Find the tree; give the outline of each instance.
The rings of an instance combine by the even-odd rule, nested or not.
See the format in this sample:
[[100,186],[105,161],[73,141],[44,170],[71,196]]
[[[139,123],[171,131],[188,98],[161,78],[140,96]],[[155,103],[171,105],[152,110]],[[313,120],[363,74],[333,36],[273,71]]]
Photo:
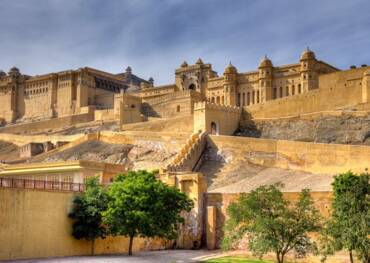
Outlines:
[[362,262],[370,263],[370,214],[369,209],[370,203],[369,192],[370,194],[369,174],[364,174],[356,175],[350,171],[336,176],[333,183],[333,190],[332,217],[329,219],[323,232],[323,248],[324,260],[328,254],[332,254],[336,251],[344,249],[349,252],[350,261],[354,263],[353,254],[354,251]]
[[277,185],[262,186],[248,194],[243,194],[237,202],[231,204],[228,208],[228,214],[230,217],[226,224],[226,233],[223,242],[223,248],[227,249],[233,246],[234,242],[238,241],[246,237],[248,238],[248,248],[255,254],[261,257],[268,252],[274,252],[278,263],[283,263],[286,255],[289,251],[295,251],[299,256],[303,256],[306,252],[311,251],[315,248],[315,244],[309,239],[308,232],[318,231],[320,227],[320,217],[318,211],[314,208],[312,200],[310,196],[309,190],[303,190],[300,194],[299,200],[294,203],[285,200],[282,193],[279,189],[283,184],[275,184]]
[[85,239],[91,241],[91,254],[94,255],[95,240],[100,237],[101,238],[105,238],[107,234],[107,229],[102,223],[102,217],[101,213],[107,208],[107,196],[106,192],[103,187],[99,185],[99,181],[98,177],[92,177],[87,179],[86,184],[86,191],[80,195],[76,196],[73,202],[73,206],[72,211],[69,215],[70,218],[73,219],[73,228],[72,235],[77,239]]
[[103,220],[108,226],[112,235],[121,235],[129,237],[129,255],[132,255],[132,248],[134,237],[162,237],[170,239],[176,238],[177,234],[177,225],[184,221],[180,214],[183,210],[189,212],[193,206],[193,202],[183,193],[180,192],[177,188],[168,186],[159,180],[156,179],[155,174],[145,171],[131,171],[126,175],[120,175],[116,177],[108,192],[109,198],[107,210],[103,214]]

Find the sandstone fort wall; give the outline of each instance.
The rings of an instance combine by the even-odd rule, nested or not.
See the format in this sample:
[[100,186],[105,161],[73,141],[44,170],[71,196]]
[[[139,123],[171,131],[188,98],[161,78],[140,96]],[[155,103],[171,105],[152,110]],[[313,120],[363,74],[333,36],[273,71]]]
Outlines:
[[[72,230],[72,222],[67,216],[70,211],[74,194],[70,193],[53,191],[19,190],[0,188],[0,226],[0,260],[5,260],[27,258],[37,258],[82,255],[89,255],[91,252],[91,243],[87,241],[74,239],[71,234]],[[109,254],[126,253],[128,246],[128,239],[124,237],[110,237],[102,240],[100,239],[96,240],[95,248],[96,254]],[[152,240],[138,238],[134,240],[133,250],[138,251],[156,249],[164,249],[166,244],[161,240]]]
[[321,174],[333,174],[342,173],[350,170],[357,173],[365,172],[365,170],[370,168],[370,147],[364,146],[315,143],[311,143],[279,140],[259,139],[242,137],[220,136],[211,136],[209,142],[211,146],[215,147],[221,152],[227,149],[237,152],[240,158],[244,158],[253,163],[270,167],[275,167]]
[[25,131],[30,132],[34,132],[43,131],[61,128],[72,125],[80,123],[88,122],[94,120],[94,115],[91,113],[85,113],[81,114],[63,117],[50,119],[50,120],[30,122],[28,123],[22,123],[8,126],[0,128],[0,133],[18,133],[23,134]]
[[217,104],[206,102],[200,102],[194,104],[194,133],[201,131],[206,132],[213,134],[231,135],[235,132],[238,127],[241,116],[241,108],[233,106],[229,106]]
[[367,72],[368,67],[358,69],[333,73],[320,76],[319,81],[320,85],[319,89],[309,91],[305,93],[277,99],[258,104],[251,105],[243,108],[252,118],[271,118],[284,117],[315,112],[345,109],[357,109],[357,106],[360,105],[359,110],[369,110],[370,94],[370,79]]

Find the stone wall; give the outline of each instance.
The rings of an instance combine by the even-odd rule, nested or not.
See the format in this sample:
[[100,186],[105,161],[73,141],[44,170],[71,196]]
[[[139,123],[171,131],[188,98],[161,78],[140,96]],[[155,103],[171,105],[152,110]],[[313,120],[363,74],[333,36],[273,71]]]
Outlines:
[[302,171],[321,174],[333,174],[345,172],[351,170],[354,172],[363,172],[370,167],[370,147],[355,145],[348,145],[313,143],[278,140],[248,138],[244,137],[219,136],[210,136],[209,144],[216,148],[218,152],[232,151],[237,153],[237,158],[246,158],[249,163],[271,167]]
[[[1,209],[0,218],[0,260],[7,260],[27,258],[37,258],[86,255],[91,254],[91,243],[87,241],[74,239],[71,234],[72,228],[72,222],[67,216],[70,211],[74,194],[70,193],[53,191],[54,192],[31,190],[24,190],[6,189],[0,188],[0,211]],[[95,248],[96,254],[109,254],[126,253],[128,250],[128,239],[124,237],[110,237],[105,239],[96,241]],[[166,248],[166,242],[159,240],[152,240],[138,238],[134,240],[133,250],[136,251],[162,249]]]
[[61,128],[75,124],[87,122],[94,120],[94,115],[91,113],[86,113],[82,114],[74,115],[63,117],[50,119],[50,120],[30,122],[28,123],[22,123],[8,126],[0,128],[0,133],[10,133],[21,134],[27,132],[33,132],[44,131]]
[[212,134],[228,135],[232,135],[238,128],[241,115],[241,108],[233,106],[228,106],[206,102],[199,102],[194,105],[194,132],[202,131]]
[[159,97],[148,99],[143,100],[142,112],[145,116],[160,117],[165,117],[165,118],[177,116],[184,116],[192,114],[194,109],[193,107],[194,103],[202,100],[200,93],[190,90],[186,90],[184,91],[178,91]]
[[367,72],[365,70],[369,68],[364,68],[362,69],[344,71],[323,75],[319,77],[320,88],[315,90],[308,91],[307,93],[299,94],[293,96],[285,97],[265,102],[266,103],[257,104],[244,107],[244,110],[249,118],[270,118],[294,116],[300,114],[323,111],[341,109],[356,109],[357,105],[370,102],[370,79]]

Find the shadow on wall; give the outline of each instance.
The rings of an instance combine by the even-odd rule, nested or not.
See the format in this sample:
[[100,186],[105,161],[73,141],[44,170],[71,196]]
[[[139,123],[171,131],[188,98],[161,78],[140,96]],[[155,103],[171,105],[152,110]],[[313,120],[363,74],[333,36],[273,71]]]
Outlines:
[[141,108],[141,112],[144,116],[149,117],[162,117],[149,103],[145,102],[143,102]]
[[226,162],[222,156],[218,154],[214,154],[214,153],[218,153],[220,151],[214,142],[208,137],[207,138],[207,142],[205,152],[204,151],[203,163],[200,168],[199,171],[204,173],[206,175],[207,185],[208,189],[212,187],[214,180],[217,176],[217,174],[221,172],[223,167],[224,167]]

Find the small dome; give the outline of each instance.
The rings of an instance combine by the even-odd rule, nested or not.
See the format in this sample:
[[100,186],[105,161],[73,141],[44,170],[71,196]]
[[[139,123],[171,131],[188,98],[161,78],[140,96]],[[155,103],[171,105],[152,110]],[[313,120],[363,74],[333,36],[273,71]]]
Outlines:
[[5,76],[6,74],[4,71],[0,70],[0,76]]
[[19,72],[19,69],[18,68],[14,66],[14,68],[13,66],[10,70],[10,72]]
[[303,60],[311,59],[315,59],[315,53],[312,51],[307,47],[306,50],[305,49],[301,55],[300,59]]
[[271,61],[267,56],[266,54],[263,59],[260,61],[259,68],[268,67],[272,67],[273,65]]
[[197,65],[199,65],[203,64],[203,62],[201,58],[198,58],[198,60],[196,62]]
[[154,82],[154,80],[151,76],[148,81],[153,84]]
[[231,61],[226,68],[225,67],[224,74],[233,74],[237,73],[237,71],[236,67],[231,64]]
[[132,69],[129,65],[126,69],[126,73],[132,73]]
[[188,67],[188,65],[186,61],[184,61],[181,65],[182,68]]

